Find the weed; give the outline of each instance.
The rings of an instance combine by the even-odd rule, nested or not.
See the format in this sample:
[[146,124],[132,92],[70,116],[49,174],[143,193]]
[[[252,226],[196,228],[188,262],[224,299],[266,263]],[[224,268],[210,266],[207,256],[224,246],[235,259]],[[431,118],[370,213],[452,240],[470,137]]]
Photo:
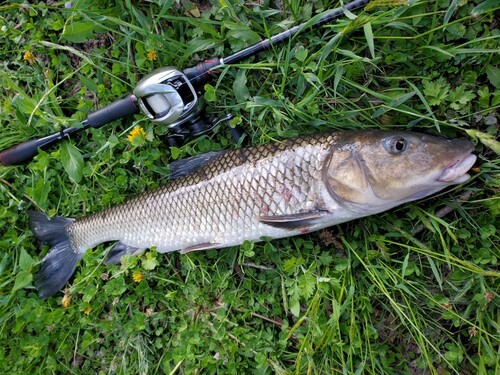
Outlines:
[[[12,373],[119,373],[396,374],[404,373],[499,374],[498,292],[499,212],[498,109],[500,105],[498,7],[495,1],[421,1],[407,2],[374,1],[369,11],[362,11],[314,31],[308,29],[291,40],[241,64],[224,68],[204,89],[209,114],[234,114],[233,122],[247,129],[247,143],[254,144],[329,129],[397,128],[473,138],[480,161],[470,182],[431,198],[375,216],[337,226],[317,234],[186,255],[147,252],[142,256],[126,258],[120,266],[103,266],[106,245],[88,252],[64,293],[41,301],[34,286],[35,275],[47,248],[41,250],[28,228],[28,208],[76,218],[124,201],[128,197],[167,182],[167,163],[181,157],[235,146],[225,128],[191,141],[181,148],[168,147],[163,138],[167,128],[150,123],[141,115],[87,132],[41,153],[27,166],[0,167],[0,371]],[[87,113],[130,92],[140,78],[155,68],[171,65],[183,69],[214,55],[224,56],[338,5],[328,0],[272,2],[100,1],[76,0],[69,8],[58,2],[11,2],[0,5],[0,21],[3,37],[0,43],[1,149],[81,123]]]

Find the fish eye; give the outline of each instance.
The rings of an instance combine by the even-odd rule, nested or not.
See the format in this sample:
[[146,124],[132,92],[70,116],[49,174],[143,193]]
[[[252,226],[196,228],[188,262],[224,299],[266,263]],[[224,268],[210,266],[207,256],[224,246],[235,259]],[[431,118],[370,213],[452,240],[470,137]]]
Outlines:
[[385,149],[390,153],[393,154],[397,154],[401,153],[406,150],[407,146],[407,142],[405,138],[398,136],[397,136],[385,140],[384,145]]

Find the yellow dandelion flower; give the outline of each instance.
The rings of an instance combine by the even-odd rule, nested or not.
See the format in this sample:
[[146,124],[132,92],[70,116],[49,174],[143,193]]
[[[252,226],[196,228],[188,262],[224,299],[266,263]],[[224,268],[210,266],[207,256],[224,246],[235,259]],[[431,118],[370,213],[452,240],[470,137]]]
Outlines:
[[70,306],[71,300],[70,296],[67,294],[65,294],[62,299],[61,302],[62,307],[66,309],[67,308]]
[[157,59],[157,54],[156,50],[149,50],[148,54],[147,55],[147,59],[151,61],[156,61]]
[[130,132],[128,136],[128,140],[132,143],[137,137],[140,137],[145,138],[146,134],[143,128],[139,126],[135,126]]
[[89,315],[92,309],[90,306],[87,306],[84,310],[84,314]]
[[132,276],[133,280],[138,283],[142,281],[144,276],[143,272],[139,271],[135,271]]
[[36,61],[34,54],[30,51],[26,51],[23,56],[23,59],[29,63],[31,65],[33,65]]

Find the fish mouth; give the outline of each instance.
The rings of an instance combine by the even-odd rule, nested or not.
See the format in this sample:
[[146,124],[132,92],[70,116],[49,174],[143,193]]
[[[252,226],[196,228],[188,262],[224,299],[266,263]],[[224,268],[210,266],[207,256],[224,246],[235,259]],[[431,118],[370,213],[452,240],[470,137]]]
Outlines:
[[472,154],[469,154],[445,168],[441,174],[436,181],[441,182],[452,184],[458,184],[462,183],[466,181],[470,178],[470,175],[466,173],[474,164],[477,159],[476,155]]

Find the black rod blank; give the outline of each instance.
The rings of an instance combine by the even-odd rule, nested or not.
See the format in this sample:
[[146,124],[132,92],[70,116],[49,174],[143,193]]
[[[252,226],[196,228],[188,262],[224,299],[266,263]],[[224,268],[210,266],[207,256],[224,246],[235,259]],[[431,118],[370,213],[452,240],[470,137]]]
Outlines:
[[[221,67],[228,64],[234,64],[271,48],[272,46],[280,44],[290,39],[306,27],[307,22],[293,27],[267,39],[261,41],[229,56],[225,57],[211,58],[199,63],[194,67],[185,69],[183,72],[193,85],[198,85],[204,83],[210,79],[214,72],[213,68]],[[346,4],[342,7],[333,9],[316,21],[310,26],[316,28],[329,23],[343,15],[345,10],[350,11],[360,8],[368,4],[371,0],[356,0]]]
[[[22,164],[29,161],[38,153],[38,149],[49,147],[72,134],[76,134],[90,127],[97,128],[118,119],[124,118],[140,112],[136,97],[131,94],[89,114],[87,119],[82,123],[84,127],[71,127],[41,138],[30,140],[7,149],[0,152],[0,163],[4,165],[13,165]],[[255,44],[224,58],[210,58],[190,68],[186,68],[183,72],[193,85],[198,86],[209,80],[212,74],[216,72],[212,69],[228,64],[233,64],[266,50],[273,46],[284,42],[290,39],[307,26],[306,22]],[[350,11],[365,6],[371,0],[356,0],[346,4],[342,7],[333,9],[311,25],[311,27],[318,27],[327,24],[343,15],[345,10]]]
[[[290,39],[302,29],[308,23],[304,23],[284,31],[268,39],[264,40],[222,59],[224,64],[233,64],[268,49],[275,45],[282,43]],[[340,8],[335,8],[322,17],[310,26],[319,27],[325,25],[338,18],[344,14],[344,9]],[[357,9],[364,6],[369,3],[370,0],[356,0],[345,5],[345,9],[349,11]]]

